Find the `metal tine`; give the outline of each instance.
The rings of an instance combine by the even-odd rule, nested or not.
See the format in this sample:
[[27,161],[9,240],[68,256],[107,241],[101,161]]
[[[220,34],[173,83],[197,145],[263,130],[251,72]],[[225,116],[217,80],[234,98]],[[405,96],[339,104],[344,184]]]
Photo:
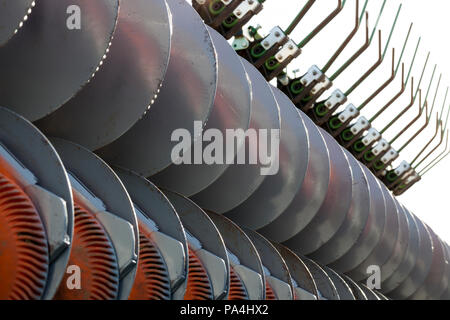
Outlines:
[[289,36],[308,12],[309,11],[316,1],[317,0],[308,0],[308,1],[296,17],[288,27],[285,31],[285,34]]
[[352,56],[330,77],[330,81],[332,81],[336,80],[338,76],[342,74],[363,52],[365,52],[370,45],[372,41],[380,19],[384,10],[385,4],[386,4],[386,0],[384,0],[384,1],[379,14],[373,30],[371,36],[369,37],[368,17],[369,17],[368,13],[366,11],[366,40],[363,46]]
[[[445,132],[447,129],[448,122],[448,118],[449,114],[447,114],[447,118],[443,127],[442,126],[442,117],[444,112],[444,108],[447,97],[449,87],[447,90],[444,103],[441,114],[440,118],[441,130],[441,137],[440,141],[437,146],[432,149],[414,168],[415,170],[434,153],[442,144],[444,140]],[[417,156],[413,161],[411,164],[413,165],[419,156]]]
[[[381,134],[383,134],[393,125],[404,115],[412,108],[415,102],[417,95],[418,91],[419,93],[421,83],[423,79],[424,73],[429,59],[430,53],[428,53],[426,61],[423,69],[421,75],[415,94],[413,89],[414,85],[414,77],[412,77],[411,88],[411,100],[410,104],[403,109],[391,122],[380,131]],[[418,47],[417,45],[412,64],[414,63],[415,58],[417,51]],[[419,38],[419,42],[420,44],[420,40]]]
[[384,134],[387,130],[407,112],[414,104],[414,77],[412,77],[411,82],[411,99],[409,105],[404,108],[391,122],[380,131],[380,134]]
[[[440,114],[436,113],[436,128],[435,133],[432,138],[421,151],[419,155],[421,155],[426,149],[433,141],[435,139],[439,132],[439,127],[443,126],[442,125],[442,123],[439,119],[439,115]],[[418,158],[417,156],[415,160]],[[403,150],[402,148],[401,152]]]
[[425,102],[425,108],[426,120],[425,125],[418,130],[398,151],[398,153],[402,152],[408,145],[428,127],[430,121],[430,117],[428,114],[428,102]]
[[[345,94],[347,97],[366,80],[382,63],[384,59],[392,37],[394,31],[398,20],[398,18],[402,8],[402,4],[401,3],[398,10],[387,41],[383,54],[381,54],[381,31],[379,31],[379,48],[380,52],[379,53],[379,57],[376,63],[359,79],[355,82],[355,84],[346,91]],[[401,89],[403,89],[402,94],[404,90],[404,87]],[[400,60],[401,62],[401,57]]]
[[404,75],[405,77],[404,70],[404,64],[402,64],[402,73],[401,86],[401,90],[384,106],[368,121],[371,123],[372,123],[382,114],[402,95],[405,91],[406,88],[404,79],[405,80]]
[[447,151],[448,146],[449,130],[447,130],[447,133],[446,146],[443,152],[440,154],[429,163],[419,174],[420,176],[424,176],[427,173],[442,161],[448,156],[450,155],[450,149],[448,150]]
[[[429,124],[432,114],[432,113],[434,109],[437,96],[440,85],[442,75],[441,73],[437,87],[435,95],[433,100],[433,104],[429,114],[427,117],[427,120],[425,126],[419,129],[419,131],[406,143],[398,150],[398,153],[402,152],[406,147],[424,131]],[[439,125],[440,127],[442,121],[439,118],[439,114],[437,111],[436,116],[436,132],[434,136],[427,146],[432,142],[437,135],[439,131]]]
[[[403,128],[391,142],[391,144],[394,142],[403,134],[416,122],[420,119],[423,113],[424,109],[422,106],[422,92],[423,91],[419,90],[419,112],[417,116],[407,125]],[[426,111],[426,116],[428,120],[428,115]],[[425,105],[426,107],[428,106],[426,105]]]
[[355,25],[353,29],[344,41],[329,60],[326,65],[322,68],[322,72],[325,73],[329,70],[332,65],[340,55],[349,43],[354,37],[359,29],[361,22],[364,17],[364,13],[368,3],[368,0],[365,1],[364,7],[360,16],[359,15],[359,0],[356,0],[355,21]]
[[390,78],[385,82],[366,99],[358,108],[359,112],[360,111],[366,106],[377,96],[388,86],[392,83],[396,76],[395,71],[395,48],[393,48],[392,51],[392,69]]
[[358,79],[344,94],[347,97],[365,80],[382,64],[383,60],[382,52],[381,35],[381,31],[380,29],[378,34],[379,36],[379,55],[378,59],[375,64],[370,67],[369,70]]
[[298,47],[301,48],[305,47],[308,43],[328,25],[342,10],[346,2],[346,0],[342,1],[343,0],[338,0],[338,4],[335,10],[320,23],[314,30],[299,43]]
[[[363,109],[389,85],[394,80],[396,76],[408,41],[409,37],[413,24],[411,23],[406,40],[405,41],[397,66],[394,71],[394,48],[393,51],[392,72],[391,77],[376,90],[375,90],[373,94],[366,99],[358,108],[359,112]],[[422,38],[419,38],[411,64],[409,72],[406,81],[405,85],[407,84],[410,74],[416,58],[417,52]],[[423,70],[421,79],[419,83],[419,87],[426,67],[426,63]]]
[[[425,107],[427,107],[427,101],[428,97],[434,77],[437,66],[438,65],[435,65],[430,82],[428,87],[426,96],[424,100],[424,104],[422,107],[421,91],[419,88],[419,98],[420,96],[419,103],[419,107],[420,111],[418,116],[415,118],[406,126],[392,139],[390,143],[391,145],[401,136],[417,121],[419,120],[422,114]],[[426,114],[428,121],[428,111]]]

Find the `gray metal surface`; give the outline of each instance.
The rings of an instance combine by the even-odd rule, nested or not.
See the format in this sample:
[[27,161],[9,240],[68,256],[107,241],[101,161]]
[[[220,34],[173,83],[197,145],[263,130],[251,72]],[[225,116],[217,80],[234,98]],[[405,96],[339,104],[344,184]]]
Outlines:
[[[222,175],[207,188],[191,198],[202,207],[217,213],[224,213],[236,207],[248,198],[261,184],[265,177],[260,174],[261,167],[259,164],[253,165],[246,161],[246,164],[237,165],[237,164],[229,166]],[[280,129],[280,118],[278,106],[270,89],[268,84],[260,73],[251,65],[247,61],[242,60],[245,69],[251,86],[252,94],[252,102],[250,120],[250,128],[255,130],[266,129]],[[247,155],[250,146],[247,141],[244,147]]]
[[171,156],[172,149],[178,143],[171,140],[172,133],[177,129],[185,129],[189,131],[193,139],[198,139],[199,135],[194,136],[194,121],[200,121],[205,124],[213,108],[217,82],[217,63],[215,51],[206,27],[192,7],[185,0],[167,0],[172,18],[173,32],[169,63],[165,78],[155,103],[149,110],[129,131],[109,145],[97,150],[97,153],[109,162],[113,164],[128,168],[147,177],[153,175],[167,167],[172,163]]
[[362,301],[368,300],[368,298],[366,294],[360,286],[361,285],[359,285],[349,277],[345,275],[342,276],[344,280],[350,288],[356,300],[364,300]]
[[312,253],[319,248],[334,236],[344,221],[351,204],[353,174],[346,155],[344,154],[343,150],[329,134],[323,131],[322,134],[329,150],[331,168],[330,173],[330,182],[325,200],[321,207],[312,220],[301,232],[283,243],[295,251],[305,255]]
[[430,270],[423,284],[409,299],[417,300],[434,299],[439,299],[445,290],[449,282],[447,270],[446,259],[446,248],[444,247],[442,242],[436,234],[428,227],[432,239],[433,251],[432,263],[430,267]]
[[352,199],[352,203],[346,217],[344,222],[332,239],[331,239],[317,250],[310,254],[309,257],[325,265],[326,265],[336,260],[341,257],[350,250],[352,246],[356,243],[366,224],[369,216],[370,202],[370,196],[368,182],[360,163],[346,151],[347,158],[352,169],[353,176]]
[[409,297],[417,291],[423,283],[429,272],[431,267],[433,253],[431,236],[425,224],[418,218],[416,218],[419,234],[419,248],[418,255],[414,267],[405,280],[393,291],[389,293],[389,296],[395,299],[405,299]]
[[272,86],[271,88],[280,110],[280,119],[281,125],[279,135],[280,135],[279,150],[279,167],[277,172],[273,175],[269,175],[265,177],[263,182],[254,193],[239,206],[224,214],[234,221],[242,225],[255,230],[259,229],[269,224],[282,214],[289,204],[294,198],[302,184],[306,173],[308,158],[308,138],[305,126],[295,107],[289,99],[282,92]]
[[322,205],[325,199],[327,190],[330,180],[330,163],[328,150],[322,135],[315,124],[302,111],[298,110],[299,115],[303,120],[308,136],[308,150],[304,150],[309,154],[307,171],[301,187],[297,194],[283,213],[275,220],[267,226],[257,231],[274,241],[281,242],[285,241],[297,234],[306,227],[316,214]]
[[[0,48],[0,105],[5,105],[33,122],[53,112],[75,95],[95,74],[108,49],[116,24],[119,6],[119,0],[100,0],[96,1],[86,0],[38,0],[28,20],[17,34]],[[77,5],[81,11],[81,30],[72,30],[67,27],[67,21],[71,15],[65,13],[70,5]]]
[[315,281],[311,273],[301,258],[291,250],[284,246],[274,243],[274,245],[285,261],[289,269],[290,274],[292,278],[299,287],[307,291],[317,297],[319,296],[318,289],[316,285]]
[[322,269],[324,270],[333,282],[339,294],[340,300],[356,300],[352,290],[350,287],[342,277],[333,270],[327,267],[323,267]]
[[[123,134],[146,113],[156,98],[163,81],[169,60],[171,37],[171,21],[165,0],[122,0],[116,29],[107,56],[95,77],[64,105],[48,116],[36,122],[37,126],[49,136],[55,136],[78,143],[91,150],[100,148],[114,141]],[[126,81],[123,80],[126,75]]]
[[344,273],[350,271],[364,261],[370,254],[379,242],[384,227],[386,211],[384,198],[380,183],[375,177],[367,168],[362,168],[364,169],[369,186],[370,194],[370,213],[363,231],[360,235],[354,246],[343,256],[329,265],[328,266],[339,272]]
[[398,217],[399,213],[395,204],[392,194],[383,186],[382,186],[386,207],[386,213],[383,232],[376,246],[365,260],[357,267],[347,274],[356,281],[362,281],[366,279],[371,275],[367,273],[367,269],[371,266],[375,265],[380,267],[386,263],[393,252],[398,235]]
[[34,0],[0,0],[0,47],[3,45],[15,35],[26,21],[25,17],[28,16],[31,11],[33,6]]
[[[51,192],[55,195],[63,199],[66,203],[68,226],[66,231],[70,242],[72,242],[74,222],[73,200],[70,182],[65,168],[61,159],[47,138],[35,127],[28,121],[6,108],[0,107],[0,143],[5,147],[29,170],[35,175],[38,180],[37,184],[41,187]],[[70,248],[66,248],[50,265],[49,272],[47,279],[47,284],[44,292],[43,299],[52,299],[64,275],[70,255]]]
[[420,237],[417,224],[416,219],[406,208],[404,211],[406,215],[407,219],[408,227],[408,237],[407,246],[402,257],[402,260],[400,264],[390,277],[382,281],[381,291],[386,294],[398,287],[407,277],[408,275],[414,267],[419,253],[419,247]]
[[398,226],[397,237],[393,251],[388,259],[381,267],[381,280],[383,281],[389,278],[400,265],[406,253],[408,246],[409,233],[408,226],[408,220],[406,212],[403,206],[395,199],[394,199],[398,212]]
[[[221,133],[224,138],[227,130],[247,130],[250,124],[251,102],[251,94],[249,82],[243,66],[240,60],[232,48],[224,38],[213,29],[208,28],[209,33],[217,55],[218,71],[217,88],[213,108],[204,128],[204,131],[211,129]],[[208,164],[203,162],[202,164],[182,164],[178,165],[172,164],[168,167],[150,178],[153,182],[166,189],[181,193],[186,196],[191,196],[203,190],[216,180],[228,167],[227,163],[215,164]],[[209,142],[205,142],[200,147],[202,154],[205,150]],[[243,143],[238,142],[237,149],[242,147]],[[192,154],[192,163],[194,163],[194,155]],[[223,141],[222,147],[227,141]]]
[[[138,255],[139,241],[139,233],[137,220],[133,205],[128,193],[121,181],[112,169],[102,160],[88,150],[78,145],[61,139],[53,138],[51,141],[62,160],[67,170],[83,183],[96,196],[103,202],[108,212],[115,215],[131,224],[134,232],[134,254],[137,260]],[[137,263],[125,274],[121,274],[118,299],[127,299],[133,285],[137,267]],[[117,242],[113,239],[120,239],[121,234],[116,234],[105,225],[103,225],[109,236],[114,244]]]
[[339,300],[340,298],[339,294],[336,287],[331,279],[325,271],[318,264],[311,260],[303,257],[301,258],[311,273],[315,281],[315,283],[319,292],[319,299],[334,300]]

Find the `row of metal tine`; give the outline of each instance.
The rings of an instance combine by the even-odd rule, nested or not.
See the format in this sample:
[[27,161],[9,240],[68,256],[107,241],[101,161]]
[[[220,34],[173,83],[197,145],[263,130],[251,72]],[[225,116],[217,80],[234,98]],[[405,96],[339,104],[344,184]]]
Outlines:
[[[237,53],[255,66],[269,82],[276,78],[278,88],[282,90],[300,110],[304,112],[318,125],[327,131],[343,146],[385,183],[387,187],[397,195],[402,194],[408,190],[426,174],[450,154],[448,147],[448,132],[447,128],[450,108],[445,117],[448,88],[440,111],[436,116],[436,129],[434,134],[411,161],[402,161],[396,168],[393,164],[399,157],[400,153],[413,143],[430,125],[434,125],[433,114],[443,74],[440,75],[431,107],[427,101],[435,76],[437,66],[435,65],[424,99],[422,99],[422,81],[428,64],[430,53],[428,54],[417,85],[411,75],[422,40],[419,36],[406,76],[405,69],[404,54],[410,38],[413,22],[410,26],[399,57],[396,62],[396,50],[392,47],[392,66],[389,78],[378,87],[357,107],[351,103],[343,108],[351,94],[365,82],[382,64],[388,51],[393,34],[402,8],[402,3],[398,8],[385,45],[382,44],[382,32],[377,27],[385,9],[387,0],[383,1],[373,28],[369,31],[369,14],[367,10],[368,0],[365,1],[360,11],[360,0],[355,0],[355,20],[354,27],[322,68],[313,64],[305,74],[298,76],[299,70],[293,70],[294,76],[288,76],[287,69],[289,65],[315,37],[341,13],[345,6],[347,0],[338,0],[337,5],[304,39],[297,43],[291,37],[292,33],[315,4],[316,0],[308,0],[285,30],[277,26],[264,36],[259,33],[260,26],[243,28],[251,18],[262,11],[264,1],[248,0],[193,0],[193,6],[206,22],[220,33],[227,39],[233,38],[233,47]],[[319,100],[323,93],[332,87],[333,83],[369,48],[376,33],[378,33],[378,59],[346,90],[335,89],[326,100]],[[401,66],[401,81],[399,91],[390,99],[368,120],[360,113],[397,78]],[[363,20],[365,20],[365,41],[330,77],[327,74],[357,33]],[[407,91],[410,82],[411,101],[379,131],[373,127],[374,123],[390,109]],[[418,101],[418,115],[389,140],[385,138],[387,131],[392,131],[393,125],[404,118]],[[425,122],[402,146],[393,145],[425,116]],[[437,155],[435,154],[445,142],[445,149]],[[440,140],[436,146],[431,147],[436,139]]]

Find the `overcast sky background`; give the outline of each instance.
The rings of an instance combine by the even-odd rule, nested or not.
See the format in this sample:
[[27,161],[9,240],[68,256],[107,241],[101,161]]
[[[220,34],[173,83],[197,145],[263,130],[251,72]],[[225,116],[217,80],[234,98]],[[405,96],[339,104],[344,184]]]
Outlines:
[[[421,85],[424,98],[430,81],[434,65],[438,65],[428,99],[431,108],[439,77],[442,72],[442,78],[433,113],[432,123],[401,155],[395,163],[397,165],[403,160],[411,161],[426,144],[434,134],[436,111],[440,112],[443,106],[446,88],[450,85],[450,44],[447,39],[450,28],[450,20],[448,16],[450,9],[450,0],[433,0],[429,1],[417,0],[388,0],[377,28],[382,30],[382,43],[384,48],[399,6],[403,2],[401,12],[383,63],[349,98],[349,102],[358,106],[377,88],[390,77],[392,46],[396,48],[396,63],[398,59],[411,23],[414,23],[402,61],[405,63],[405,75],[408,72],[419,37],[423,37],[411,73],[417,86],[428,52],[432,52]],[[430,172],[417,184],[405,194],[399,197],[400,202],[431,226],[441,238],[450,243],[450,212],[449,208],[450,196],[448,185],[450,174],[450,156]],[[355,0],[348,0],[343,11],[316,37],[304,48],[301,56],[291,63],[289,70],[299,69],[300,74],[305,73],[310,66],[316,63],[321,69],[354,27]],[[261,25],[263,32],[267,32],[277,24],[284,30],[305,4],[307,0],[267,0],[264,4],[264,10],[249,23],[253,25]],[[349,68],[336,80],[332,89],[324,94],[324,98],[328,97],[332,90],[339,88],[345,92],[378,58],[378,38],[375,34],[371,47]],[[318,0],[293,33],[292,38],[298,43],[337,6],[337,0]],[[365,108],[362,114],[369,119],[400,90],[401,80],[401,67],[395,81]],[[385,114],[374,123],[374,127],[380,130],[410,102],[410,82],[406,91],[390,108]],[[365,26],[364,21],[357,34],[327,74],[332,75],[365,41]],[[385,134],[388,140],[392,138],[418,114],[418,100],[415,106]],[[369,14],[369,27],[371,33],[382,5],[383,0],[369,0],[366,10]],[[426,117],[422,118],[393,145],[399,149],[424,123]],[[447,116],[450,104],[450,93],[444,109],[444,121]],[[427,154],[440,141],[438,136],[423,155]],[[445,149],[445,140],[442,145],[430,160]],[[366,0],[360,0],[360,11]]]

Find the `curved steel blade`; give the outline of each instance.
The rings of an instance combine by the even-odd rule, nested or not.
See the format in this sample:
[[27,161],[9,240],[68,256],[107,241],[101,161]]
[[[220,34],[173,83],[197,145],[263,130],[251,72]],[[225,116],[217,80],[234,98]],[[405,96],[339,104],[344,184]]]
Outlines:
[[303,184],[295,197],[283,213],[275,220],[270,224],[258,230],[262,234],[273,241],[282,242],[289,239],[301,231],[311,221],[322,205],[325,199],[327,190],[330,180],[330,164],[327,147],[321,133],[316,125],[302,111],[298,110],[299,115],[302,119],[308,134],[308,147],[307,152],[309,156],[307,163],[307,169]]
[[[210,186],[199,193],[191,197],[194,201],[202,207],[211,211],[221,214],[233,209],[247,199],[258,187],[263,182],[264,178],[261,174],[261,166],[259,163],[255,165],[249,163],[248,153],[251,147],[247,139],[242,151],[245,151],[246,158],[245,164],[237,164],[237,158],[234,159],[234,164],[229,166],[219,178],[214,181]],[[259,72],[258,70],[245,60],[241,58],[248,77],[252,92],[252,101],[250,121],[250,129],[254,129],[258,132],[263,129],[280,129],[279,109],[277,104],[267,82]]]
[[335,140],[326,132],[320,129],[328,148],[331,166],[330,175],[330,182],[328,186],[326,198],[319,210],[309,224],[296,235],[283,243],[291,248],[295,251],[306,255],[311,253],[318,249],[322,244],[328,242],[336,233],[344,221],[351,204],[352,188],[352,183],[353,175],[347,157],[344,153],[343,148],[337,144]]
[[404,281],[393,291],[389,293],[389,296],[395,299],[407,299],[417,291],[421,287],[430,271],[432,262],[433,253],[431,236],[427,226],[423,222],[420,218],[416,218],[419,232],[419,254],[415,262],[415,264],[412,270]]
[[365,166],[364,169],[369,186],[370,194],[370,213],[363,231],[359,236],[357,241],[354,246],[339,259],[329,264],[328,266],[341,273],[345,273],[353,269],[363,262],[370,254],[379,242],[384,227],[386,212],[386,208],[384,196],[380,182],[377,179]]
[[112,164],[128,168],[146,177],[152,176],[172,164],[171,153],[178,141],[171,141],[172,134],[178,129],[189,132],[192,141],[200,138],[200,134],[194,131],[194,121],[200,121],[203,127],[207,120],[213,107],[218,75],[216,55],[207,29],[194,9],[186,1],[170,0],[167,1],[172,17],[172,23],[173,31],[169,63],[164,81],[155,103],[149,110],[135,125],[116,141],[98,150],[97,153]]
[[[275,154],[269,154],[274,162],[274,157],[278,157],[278,163],[276,167],[272,161],[274,171],[269,175],[265,176],[262,184],[239,206],[224,214],[234,221],[243,226],[256,230],[268,225],[281,215],[295,197],[303,183],[306,174],[308,158],[309,154],[308,149],[308,137],[306,129],[301,117],[288,97],[279,90],[271,86],[271,88],[279,107],[281,127],[279,133],[279,149],[269,148],[270,152]],[[270,131],[268,135],[272,136],[277,133]],[[262,148],[260,140],[258,148]]]
[[[101,0],[97,1],[83,0],[38,0],[28,20],[17,34],[0,49],[0,104],[8,107],[32,121],[39,119],[53,112],[75,95],[81,88],[89,82],[101,65],[107,52],[115,29],[119,7],[119,0]],[[72,21],[77,15],[81,18],[80,29],[72,29]],[[78,7],[73,14],[65,14],[74,8]]]
[[409,299],[416,300],[438,300],[445,290],[449,280],[447,270],[446,249],[443,244],[439,237],[435,234],[431,228],[428,228],[430,232],[432,240],[433,254],[431,267],[429,272],[424,282],[421,286]]
[[352,203],[346,217],[344,222],[334,236],[317,250],[310,254],[309,257],[325,265],[335,261],[347,253],[357,241],[363,231],[369,217],[370,203],[370,195],[368,183],[363,169],[361,165],[349,152],[345,150],[353,174]]
[[419,245],[420,237],[416,220],[416,218],[405,208],[406,216],[408,220],[408,239],[407,248],[400,264],[393,274],[382,282],[381,287],[381,291],[386,294],[388,294],[396,288],[406,279],[408,275],[414,267],[416,261],[419,253]]
[[[218,70],[217,88],[214,102],[214,106],[203,130],[205,134],[209,130],[213,130],[225,139],[227,130],[247,130],[250,124],[251,102],[251,95],[250,86],[243,65],[233,49],[223,37],[214,30],[207,27],[217,56]],[[191,158],[191,164],[183,164],[177,165],[173,164],[150,178],[154,182],[163,188],[177,192],[187,196],[191,196],[203,190],[218,178],[229,166],[226,162],[226,140],[218,141],[221,152],[215,151],[223,156],[218,163],[205,163],[206,159],[195,165],[193,154]],[[197,147],[204,154],[209,143],[200,141],[194,147],[191,153],[195,153]],[[235,148],[240,149],[244,143],[238,142]]]
[[121,2],[117,25],[109,52],[100,69],[87,85],[59,109],[44,118],[37,121],[36,125],[48,135],[63,138],[78,143],[91,150],[96,150],[116,140],[136,123],[152,105],[163,81],[169,60],[171,37],[171,23],[167,5],[164,0],[135,0]]

